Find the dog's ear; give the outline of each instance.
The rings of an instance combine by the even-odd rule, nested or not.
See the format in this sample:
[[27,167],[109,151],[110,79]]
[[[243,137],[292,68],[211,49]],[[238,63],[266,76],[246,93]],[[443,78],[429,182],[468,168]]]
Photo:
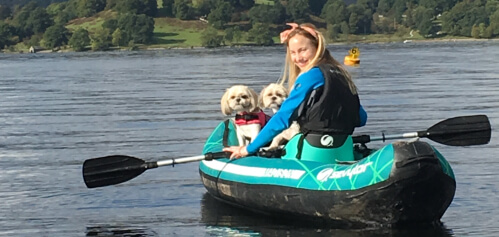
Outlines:
[[249,88],[248,89],[251,96],[250,100],[251,102],[251,106],[250,111],[253,112],[258,112],[260,111],[260,107],[258,105],[258,95],[253,89]]
[[264,87],[261,91],[259,96],[258,99],[258,105],[259,107],[263,108],[265,107],[263,97],[264,99],[266,88],[268,87]]
[[229,95],[229,89],[226,89],[226,90],[221,99],[220,106],[221,104],[221,110],[224,115],[229,115],[233,112],[229,105],[228,99]]

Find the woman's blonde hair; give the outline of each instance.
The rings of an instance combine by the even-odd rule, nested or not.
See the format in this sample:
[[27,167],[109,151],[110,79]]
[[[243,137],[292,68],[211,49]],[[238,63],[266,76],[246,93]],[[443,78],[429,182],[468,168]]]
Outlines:
[[[357,95],[357,89],[352,79],[350,74],[338,61],[333,58],[328,49],[326,49],[326,42],[324,37],[322,33],[316,29],[316,27],[312,24],[306,23],[302,24],[289,33],[284,43],[286,46],[286,56],[284,69],[279,84],[283,85],[287,80],[288,88],[291,91],[297,78],[301,74],[299,73],[305,72],[321,64],[330,64],[335,69],[339,71],[345,78],[352,93]],[[317,49],[316,54],[303,71],[297,66],[292,61],[288,43],[290,38],[294,37],[296,35],[300,35],[304,36],[309,39],[312,43]],[[310,28],[316,32],[317,38],[308,31],[301,27]]]

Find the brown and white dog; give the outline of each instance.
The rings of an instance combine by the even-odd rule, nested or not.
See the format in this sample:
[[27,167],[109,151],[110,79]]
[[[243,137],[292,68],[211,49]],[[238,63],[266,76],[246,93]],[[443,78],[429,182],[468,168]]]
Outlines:
[[[282,85],[274,83],[271,83],[262,90],[259,97],[259,105],[263,108],[268,108],[272,110],[274,114],[278,111],[281,106],[283,102],[289,95],[288,90]],[[287,141],[288,141],[295,135],[299,133],[299,125],[295,120],[290,126],[290,127],[279,134],[273,139],[271,144],[268,148],[275,148]]]
[[237,138],[240,146],[247,145],[254,140],[268,119],[258,105],[258,94],[252,89],[244,85],[236,85],[227,89],[221,99],[221,110],[224,115],[230,115],[235,112],[236,116],[233,119],[236,129]]

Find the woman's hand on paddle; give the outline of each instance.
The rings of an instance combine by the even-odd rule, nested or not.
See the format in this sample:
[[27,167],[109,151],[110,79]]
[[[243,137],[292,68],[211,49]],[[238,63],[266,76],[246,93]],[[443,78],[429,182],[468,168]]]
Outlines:
[[232,147],[227,147],[222,150],[225,152],[231,152],[230,159],[236,159],[248,156],[248,150],[247,152],[246,146],[230,146]]

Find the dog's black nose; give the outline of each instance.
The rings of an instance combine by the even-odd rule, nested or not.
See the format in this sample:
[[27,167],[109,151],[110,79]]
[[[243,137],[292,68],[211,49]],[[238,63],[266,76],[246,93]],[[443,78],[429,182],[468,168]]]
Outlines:
[[276,96],[273,96],[271,99],[275,101],[277,98]]
[[237,97],[236,102],[240,102],[240,100],[242,99],[238,98]]

